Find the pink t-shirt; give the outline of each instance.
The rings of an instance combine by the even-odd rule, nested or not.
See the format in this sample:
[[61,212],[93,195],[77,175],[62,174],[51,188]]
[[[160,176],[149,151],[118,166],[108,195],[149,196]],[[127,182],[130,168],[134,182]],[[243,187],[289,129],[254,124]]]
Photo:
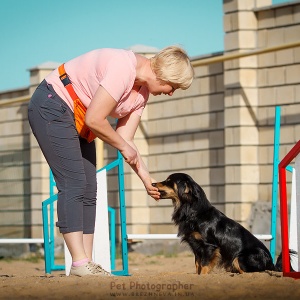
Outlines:
[[[65,69],[72,83],[74,90],[85,106],[88,107],[99,85],[103,86],[110,95],[114,98],[117,103],[116,107],[109,116],[116,118],[121,118],[125,116],[129,113],[134,112],[141,116],[149,96],[149,92],[146,86],[142,86],[137,94],[136,92],[131,92],[136,76],[136,65],[137,63],[135,55],[132,51],[117,49],[111,49],[107,48],[94,50],[73,59],[65,63]],[[57,93],[69,106],[73,111],[73,101],[65,88],[59,78],[58,68],[56,69],[45,78],[47,83],[51,84]]]

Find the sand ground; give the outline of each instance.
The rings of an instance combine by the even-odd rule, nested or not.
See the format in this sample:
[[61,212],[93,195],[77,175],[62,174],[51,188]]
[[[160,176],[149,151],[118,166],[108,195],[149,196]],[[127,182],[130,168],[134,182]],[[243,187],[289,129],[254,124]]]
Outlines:
[[[227,299],[300,299],[300,280],[286,277],[282,277],[282,273],[250,273],[241,275],[229,273],[219,270],[204,276],[195,275],[194,258],[190,253],[185,252],[169,257],[161,255],[151,256],[135,253],[129,253],[129,269],[131,276],[99,277],[87,277],[65,276],[63,271],[53,271],[51,275],[46,275],[44,271],[44,260],[40,259],[36,261],[32,259],[22,260],[0,260],[0,299],[115,299],[119,300],[138,299],[173,299],[177,300],[186,299],[216,299],[220,300]],[[120,260],[116,263],[121,264]]]

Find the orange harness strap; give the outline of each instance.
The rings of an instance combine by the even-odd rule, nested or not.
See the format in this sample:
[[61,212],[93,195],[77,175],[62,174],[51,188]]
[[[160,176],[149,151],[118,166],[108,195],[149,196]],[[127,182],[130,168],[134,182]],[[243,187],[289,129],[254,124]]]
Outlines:
[[75,91],[67,74],[66,73],[64,66],[64,64],[61,64],[58,69],[60,77],[60,79],[67,90],[69,94],[73,100],[79,99]]
[[76,93],[68,76],[65,71],[64,64],[62,64],[58,69],[60,77],[60,79],[67,90],[72,99],[74,103],[74,110],[75,124],[77,131],[81,137],[85,138],[88,142],[92,141],[96,138],[95,134],[91,131],[85,123],[85,114],[87,109],[86,108],[80,100]]

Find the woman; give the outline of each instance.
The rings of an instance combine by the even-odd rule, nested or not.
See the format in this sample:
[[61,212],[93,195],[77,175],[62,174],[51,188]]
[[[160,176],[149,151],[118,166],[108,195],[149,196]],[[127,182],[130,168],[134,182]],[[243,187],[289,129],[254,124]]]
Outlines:
[[[144,108],[150,94],[155,95],[165,94],[171,97],[176,89],[187,89],[192,83],[194,72],[187,54],[179,47],[172,46],[164,49],[150,59],[127,50],[115,49],[100,49],[89,52],[71,60],[49,74],[36,90],[31,99],[28,110],[28,117],[33,132],[54,175],[58,190],[58,201],[57,205],[58,217],[57,225],[64,238],[72,257],[71,275],[83,276],[88,275],[111,275],[99,266],[92,262],[92,252],[95,221],[96,199],[96,154],[94,141],[89,142],[84,138],[79,136],[74,121],[74,114],[77,121],[77,105],[74,112],[74,95],[79,98],[84,108],[87,108],[84,122],[91,131],[89,136],[97,137],[119,150],[125,160],[141,179],[149,195],[157,200],[160,195],[157,188],[153,187],[150,175],[133,141]],[[108,115],[118,119],[117,129],[113,129],[107,119]]]

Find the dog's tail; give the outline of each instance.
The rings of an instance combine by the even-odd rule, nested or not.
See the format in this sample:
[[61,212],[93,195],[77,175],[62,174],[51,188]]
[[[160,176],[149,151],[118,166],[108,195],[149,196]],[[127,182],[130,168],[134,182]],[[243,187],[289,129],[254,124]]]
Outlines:
[[[281,252],[277,259],[275,266],[275,271],[282,272],[282,252]],[[291,265],[291,260],[292,256],[297,255],[297,252],[293,250],[290,249],[289,251],[290,257],[289,264],[290,262],[290,268],[291,272],[295,272],[295,269],[294,271]]]

